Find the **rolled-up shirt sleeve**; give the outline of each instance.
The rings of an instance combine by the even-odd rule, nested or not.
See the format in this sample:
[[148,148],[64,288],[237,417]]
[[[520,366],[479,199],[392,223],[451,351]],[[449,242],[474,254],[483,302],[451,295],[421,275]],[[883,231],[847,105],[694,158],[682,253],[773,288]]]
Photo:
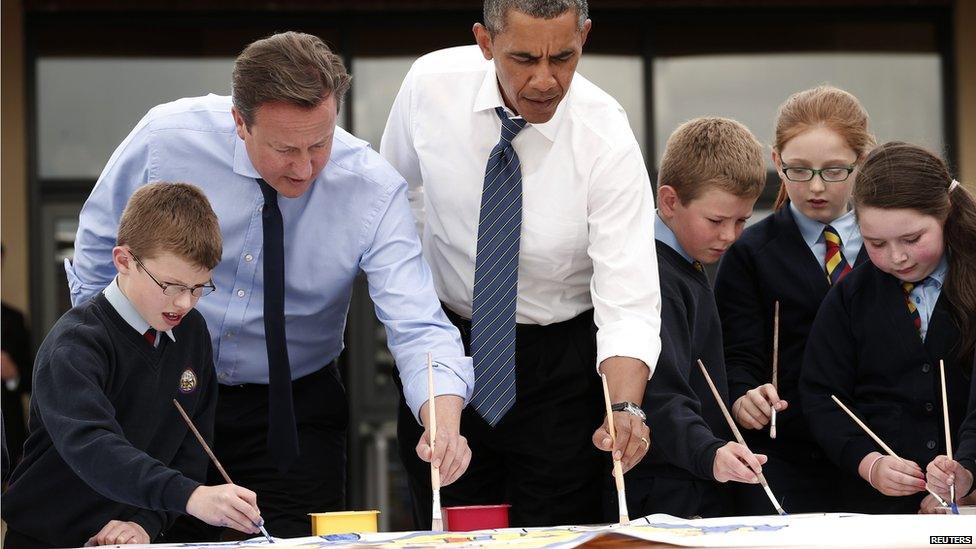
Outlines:
[[608,151],[595,165],[588,198],[589,256],[594,267],[590,286],[597,332],[597,366],[605,359],[616,356],[635,358],[644,362],[652,376],[661,350],[661,301],[659,279],[654,242],[654,203],[649,179],[637,142],[631,141]]
[[366,233],[367,245],[360,264],[367,277],[369,290],[378,318],[385,326],[388,345],[396,361],[406,400],[415,418],[419,418],[420,407],[428,400],[426,367],[427,353],[433,357],[435,395],[457,395],[468,401],[474,388],[474,373],[471,359],[465,356],[459,332],[449,321],[443,311],[434,288],[432,274],[421,253],[421,247],[406,195],[407,184],[401,179],[391,190],[387,198],[379,207]]

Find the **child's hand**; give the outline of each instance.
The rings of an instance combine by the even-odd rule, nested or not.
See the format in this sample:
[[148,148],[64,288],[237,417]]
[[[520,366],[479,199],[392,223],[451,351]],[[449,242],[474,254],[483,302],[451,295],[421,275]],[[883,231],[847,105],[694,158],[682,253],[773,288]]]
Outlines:
[[149,544],[151,541],[145,530],[138,523],[123,521],[111,520],[96,534],[85,543],[85,547],[105,545],[140,544]]
[[744,483],[755,484],[759,482],[756,472],[761,472],[761,467],[767,460],[767,456],[760,454],[754,454],[746,447],[736,442],[729,442],[717,450],[713,465],[713,475],[716,481],[724,483],[731,480]]
[[973,484],[973,474],[956,461],[950,459],[945,455],[939,455],[930,462],[926,469],[926,479],[928,483],[928,487],[937,493],[947,501],[950,500],[949,486],[954,484],[957,499],[968,493]]
[[873,487],[881,493],[890,496],[906,496],[925,490],[925,478],[920,467],[914,462],[887,455],[881,456],[876,452],[872,452],[863,459],[859,468],[862,477]]
[[772,385],[767,383],[749,391],[734,402],[732,409],[733,416],[738,424],[749,429],[761,429],[770,422],[772,406],[780,413],[788,407],[787,401],[780,399],[776,390]]
[[200,486],[191,495],[186,506],[187,513],[209,524],[216,526],[229,527],[245,533],[257,534],[261,532],[257,526],[263,523],[256,501],[256,494],[248,489],[231,484],[225,484],[218,486]]
[[941,512],[935,510],[941,507],[941,505],[935,499],[931,494],[927,494],[923,499],[920,504],[917,514],[940,514]]

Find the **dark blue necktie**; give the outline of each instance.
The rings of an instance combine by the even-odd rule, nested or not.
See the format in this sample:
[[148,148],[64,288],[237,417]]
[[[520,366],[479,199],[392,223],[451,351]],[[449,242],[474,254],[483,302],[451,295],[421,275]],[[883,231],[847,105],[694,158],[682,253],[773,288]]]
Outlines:
[[264,285],[264,321],[269,370],[269,407],[268,444],[271,456],[280,471],[284,472],[292,465],[299,453],[297,429],[293,402],[291,374],[286,342],[284,307],[284,238],[283,221],[277,201],[277,192],[262,179],[257,179],[265,199],[262,212],[264,248],[263,253]]
[[522,179],[519,160],[511,142],[527,123],[522,119],[510,119],[502,107],[497,107],[496,112],[502,123],[500,140],[490,153],[486,169],[479,220],[472,308],[471,347],[475,373],[475,390],[470,404],[493,427],[514,404],[516,394],[515,353],[516,306],[521,225],[522,221]]

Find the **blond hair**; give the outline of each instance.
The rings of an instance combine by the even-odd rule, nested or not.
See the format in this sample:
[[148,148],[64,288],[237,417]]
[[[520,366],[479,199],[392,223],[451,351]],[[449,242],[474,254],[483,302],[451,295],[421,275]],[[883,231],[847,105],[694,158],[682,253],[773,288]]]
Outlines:
[[286,32],[273,35],[256,41],[247,46],[237,58],[234,65],[232,93],[234,106],[248,127],[253,124],[256,111],[262,104],[270,102],[282,102],[305,108],[317,108],[329,95],[334,97],[338,108],[350,86],[351,78],[347,72],[340,56],[336,55],[321,39],[314,35],[295,32]]
[[142,259],[154,258],[163,253],[170,253],[199,267],[211,270],[219,263],[222,252],[222,238],[216,215],[205,195],[195,186],[184,183],[157,182],[142,186],[130,197],[120,220],[116,245],[129,247],[133,254]]
[[739,197],[757,198],[765,187],[766,169],[763,157],[763,147],[746,126],[734,120],[720,117],[701,117],[685,122],[676,129],[668,139],[658,175],[658,188],[667,185],[674,188],[679,199],[686,204],[702,195],[711,187],[718,188]]
[[[863,159],[875,145],[875,138],[868,130],[869,115],[855,96],[839,88],[827,85],[822,85],[792,94],[779,108],[776,119],[773,150],[779,153],[791,139],[814,128],[824,127],[837,133],[856,154],[859,161]],[[785,185],[781,185],[774,205],[775,209],[781,208],[788,200]]]

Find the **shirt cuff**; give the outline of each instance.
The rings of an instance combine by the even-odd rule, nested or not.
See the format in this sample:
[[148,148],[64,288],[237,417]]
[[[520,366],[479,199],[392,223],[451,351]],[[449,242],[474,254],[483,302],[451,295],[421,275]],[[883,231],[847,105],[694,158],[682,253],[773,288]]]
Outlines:
[[642,322],[631,322],[621,321],[606,325],[598,329],[596,337],[597,341],[597,359],[596,363],[597,373],[600,373],[599,365],[608,358],[616,356],[633,358],[642,361],[648,368],[648,380],[653,375],[661,349],[660,332],[650,325]]
[[[474,384],[472,359],[468,357],[460,357],[453,359],[433,362],[434,396],[453,395],[462,397],[465,406],[470,401]],[[416,420],[421,424],[420,417],[420,408],[428,401],[429,395],[427,383],[427,373],[426,366],[416,372],[408,379],[402,379],[404,395],[407,404]],[[466,379],[457,372],[471,372],[470,379]]]

